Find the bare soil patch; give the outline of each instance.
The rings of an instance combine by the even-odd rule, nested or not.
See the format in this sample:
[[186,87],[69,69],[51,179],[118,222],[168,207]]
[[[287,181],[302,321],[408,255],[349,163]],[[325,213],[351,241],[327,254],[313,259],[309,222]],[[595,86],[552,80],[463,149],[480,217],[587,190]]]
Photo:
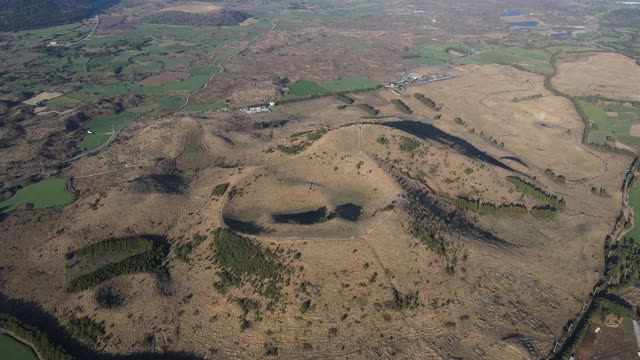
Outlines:
[[192,3],[185,3],[168,7],[161,10],[162,11],[175,11],[199,14],[214,12],[221,10],[222,8],[221,6],[209,3],[201,2],[194,2]]
[[64,94],[57,92],[43,92],[23,102],[24,104],[31,105],[37,105],[39,102],[48,100],[56,98],[61,96]]
[[622,149],[632,152],[635,152],[635,149],[634,149],[630,146],[620,142],[616,141],[615,144],[616,147]]
[[636,124],[632,125],[629,131],[629,134],[632,136],[636,137],[640,137],[640,124]]
[[237,25],[241,26],[245,26],[252,25],[258,22],[259,22],[259,20],[255,18],[251,17],[251,18],[245,20],[239,24]]

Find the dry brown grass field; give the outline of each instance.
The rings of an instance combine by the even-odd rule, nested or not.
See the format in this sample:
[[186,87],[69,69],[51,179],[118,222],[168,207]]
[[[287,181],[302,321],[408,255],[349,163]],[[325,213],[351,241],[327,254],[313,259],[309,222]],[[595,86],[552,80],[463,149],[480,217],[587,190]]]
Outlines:
[[[514,56],[552,57],[545,47],[536,48],[547,36],[510,30],[500,15],[508,8],[528,10],[521,18],[541,21],[552,30],[583,23],[589,31],[598,27],[598,20],[583,3],[577,10],[521,0],[498,3],[401,1],[396,5],[351,1],[338,4],[299,2],[171,3],[136,0],[110,9],[93,35],[95,43],[138,29],[156,32],[131,53],[117,54],[124,67],[170,61],[172,51],[188,61],[171,71],[132,75],[122,70],[91,73],[95,80],[112,75],[145,86],[172,84],[220,66],[201,89],[133,94],[131,90],[102,97],[71,82],[62,90],[25,93],[20,106],[56,99],[72,110],[65,114],[23,112],[18,123],[0,127],[0,134],[14,142],[0,148],[0,185],[14,192],[31,181],[60,176],[68,178],[67,189],[76,199],[68,205],[38,210],[26,204],[9,214],[0,213],[0,311],[5,297],[39,306],[65,328],[71,318],[85,316],[104,324],[106,335],[89,347],[105,356],[137,357],[141,353],[181,352],[201,359],[553,359],[557,341],[566,339],[568,323],[578,323],[591,299],[595,285],[605,281],[605,244],[618,224],[633,224],[624,183],[633,160],[633,146],[609,139],[619,149],[604,149],[582,143],[586,125],[570,97],[597,96],[624,101],[640,101],[638,65],[630,58],[610,52],[559,53],[553,78],[519,69],[527,61],[518,58],[517,65],[454,65],[450,57],[497,56],[498,47],[512,48]],[[166,255],[152,271],[116,276],[72,293],[72,281],[106,265],[144,254],[144,250],[78,255],[72,253],[101,241],[146,235],[161,238],[154,246],[166,246]],[[575,353],[580,358],[623,358],[635,344],[629,320],[610,315],[595,318]],[[209,34],[201,48],[184,34],[186,26],[143,23],[146,14],[165,11],[205,14],[223,10],[243,11],[253,17],[238,27],[193,26],[193,37]],[[389,86],[349,93],[288,102],[286,91],[303,79],[324,85],[348,77],[364,77]],[[80,108],[87,119],[124,112],[143,115],[104,134],[106,145],[88,153],[76,147],[90,127],[72,123]],[[395,86],[408,73],[453,75],[448,79]],[[640,301],[637,287],[616,289],[634,308]],[[271,102],[266,111],[248,115],[244,107]],[[235,272],[259,273],[252,279],[239,279]],[[161,33],[167,28],[182,32],[175,39]],[[221,228],[238,235],[222,242]],[[108,306],[100,299],[105,293],[118,300]],[[470,204],[492,203],[476,210],[463,208]],[[629,116],[615,107],[607,116]],[[529,184],[528,191],[516,185],[516,177]],[[594,325],[604,328],[601,338],[593,334]],[[420,94],[436,103],[431,108]]]
[[[59,317],[75,308],[97,320],[105,320],[112,338],[99,348],[121,354],[140,348],[144,337],[153,332],[157,349],[188,350],[219,358],[254,357],[264,353],[265,347],[278,346],[278,356],[286,358],[326,357],[385,358],[396,354],[406,358],[477,357],[489,359],[512,359],[525,356],[527,350],[516,342],[496,341],[517,331],[533,339],[542,352],[547,352],[567,319],[577,315],[602,269],[602,241],[618,214],[621,195],[618,185],[630,160],[622,156],[592,151],[579,144],[581,122],[567,101],[543,90],[542,77],[501,66],[460,66],[454,80],[409,87],[401,98],[415,111],[412,115],[401,115],[388,101],[397,97],[387,90],[353,96],[359,102],[364,100],[380,109],[385,118],[368,119],[361,129],[355,125],[365,115],[357,109],[336,110],[337,99],[327,98],[278,106],[272,112],[247,118],[231,113],[212,113],[196,118],[168,117],[161,121],[140,121],[130,128],[127,136],[95,156],[75,162],[70,170],[80,199],[46,219],[49,225],[25,232],[40,214],[23,213],[2,222],[11,249],[2,266],[12,269],[3,284],[4,291],[39,302]],[[63,252],[97,241],[95,233],[107,237],[159,232],[172,238],[195,233],[205,234],[223,224],[223,215],[258,223],[272,230],[256,237],[266,246],[279,246],[302,253],[296,264],[304,267],[287,288],[284,312],[268,313],[242,333],[238,327],[239,307],[230,299],[251,294],[247,288],[223,296],[212,289],[215,274],[210,261],[210,238],[193,253],[193,262],[169,261],[171,276],[168,293],[160,294],[154,277],[146,274],[119,277],[108,284],[127,300],[117,310],[96,307],[93,290],[67,295],[63,290],[69,274],[62,265]],[[508,174],[524,177],[566,200],[567,205],[552,219],[465,214],[506,242],[501,246],[463,235],[452,236],[461,257],[454,277],[443,272],[443,261],[407,233],[408,216],[396,195],[404,191],[387,171],[389,164],[422,181],[445,200],[465,194],[494,202],[521,202],[532,206],[538,202],[523,196],[506,181]],[[382,123],[408,118],[421,122],[437,114],[413,98],[412,93],[426,93],[442,107],[439,120],[425,121],[506,163],[513,171],[487,163],[434,139],[423,140]],[[186,191],[174,194],[132,192],[127,185],[143,175],[171,171],[172,161],[180,163],[181,156],[197,141],[200,156],[208,165],[193,173],[183,167]],[[355,222],[338,219],[315,225],[273,224],[270,214],[312,210],[324,206],[331,207],[350,202],[364,207],[361,219]],[[292,144],[291,134],[321,128],[332,129],[299,154],[289,155],[267,149]],[[399,311],[389,309],[393,288],[405,293],[419,291],[421,307]],[[251,122],[286,118],[293,119],[283,127],[269,130],[251,130]],[[232,199],[211,197],[212,188],[225,181],[240,191]],[[417,155],[399,149],[404,137],[418,141],[422,153]],[[548,168],[567,177],[566,185],[555,183],[542,173]],[[511,102],[513,97],[541,93],[545,96],[531,101]],[[589,193],[590,185],[607,188],[608,196],[602,197]],[[311,309],[302,315],[297,309],[307,297],[311,299]],[[304,280],[312,285],[308,296],[295,289]],[[495,147],[490,138],[505,143]],[[242,164],[225,169],[221,164]]]
[[569,94],[579,96],[600,96],[613,99],[623,100],[640,101],[640,67],[634,60],[619,54],[611,53],[578,53],[558,58],[558,75],[553,79],[553,83],[559,90]]

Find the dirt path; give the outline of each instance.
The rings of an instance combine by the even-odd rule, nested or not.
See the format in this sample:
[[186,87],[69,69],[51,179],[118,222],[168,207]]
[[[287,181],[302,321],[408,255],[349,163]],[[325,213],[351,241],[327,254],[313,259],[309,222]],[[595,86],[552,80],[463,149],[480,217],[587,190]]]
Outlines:
[[511,93],[527,91],[534,89],[534,85],[532,84],[528,84],[530,85],[526,88],[510,90],[497,91],[497,92],[490,93],[481,99],[479,100],[479,104],[491,111],[497,111],[485,104],[485,101],[489,98],[496,95],[499,95],[507,93]]
[[84,151],[80,154],[74,156],[70,158],[59,163],[57,165],[61,165],[73,162],[88,155],[98,152],[107,146],[115,140],[118,134],[121,130],[122,129],[116,129],[111,135],[107,141],[95,149],[85,152]]
[[100,24],[101,20],[100,15],[96,16],[96,23],[89,33],[82,38],[76,41],[69,44],[69,46],[73,46],[83,41],[88,40],[91,38],[97,29]]

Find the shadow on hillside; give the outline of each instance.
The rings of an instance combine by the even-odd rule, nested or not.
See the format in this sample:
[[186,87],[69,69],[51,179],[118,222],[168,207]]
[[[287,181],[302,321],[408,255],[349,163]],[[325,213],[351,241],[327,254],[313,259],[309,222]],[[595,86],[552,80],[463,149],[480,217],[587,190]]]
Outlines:
[[67,334],[64,328],[53,315],[48,312],[38,304],[34,302],[11,299],[5,295],[0,293],[0,312],[12,316],[29,325],[34,326],[46,333],[51,341],[62,346],[72,355],[78,359],[117,360],[163,360],[167,359],[184,360],[199,360],[203,358],[192,353],[184,352],[167,352],[163,353],[155,352],[141,352],[124,355],[112,354],[97,351],[79,342]]
[[448,146],[457,150],[465,155],[504,169],[510,171],[514,171],[512,168],[488,154],[480,150],[468,142],[462,139],[449,134],[429,124],[410,120],[401,120],[381,123],[383,125],[403,131],[420,138],[424,140],[429,139]]

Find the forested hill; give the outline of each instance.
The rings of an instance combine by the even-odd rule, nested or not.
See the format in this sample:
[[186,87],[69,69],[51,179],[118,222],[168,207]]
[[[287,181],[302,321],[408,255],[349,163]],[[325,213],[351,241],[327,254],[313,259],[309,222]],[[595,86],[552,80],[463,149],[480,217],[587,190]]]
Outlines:
[[90,16],[98,10],[113,5],[120,0],[0,0],[0,31],[26,30],[27,29],[47,27],[64,24],[79,20]]

